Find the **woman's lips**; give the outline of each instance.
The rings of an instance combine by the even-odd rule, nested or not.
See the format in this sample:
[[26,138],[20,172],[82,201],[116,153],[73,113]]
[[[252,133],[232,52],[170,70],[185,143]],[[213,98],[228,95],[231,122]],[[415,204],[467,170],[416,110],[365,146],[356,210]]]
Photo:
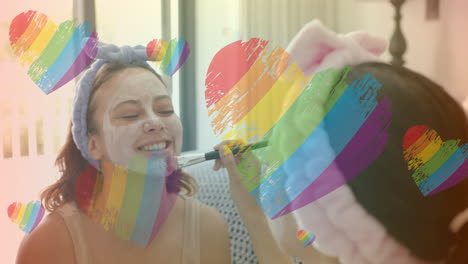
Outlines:
[[173,154],[173,145],[172,141],[162,141],[165,142],[165,147],[162,149],[145,150],[144,147],[149,146],[151,146],[162,143],[161,141],[157,142],[152,142],[139,147],[136,150],[136,152],[141,152],[147,155],[161,154],[165,156],[168,156]]
[[[143,144],[137,147],[136,146],[136,151],[151,151],[155,149],[162,150],[162,149],[166,149],[170,146],[172,142],[168,140],[157,140],[159,141],[154,141]],[[144,148],[149,148],[154,148],[150,150]],[[162,145],[164,144],[163,148],[161,148],[161,144]]]

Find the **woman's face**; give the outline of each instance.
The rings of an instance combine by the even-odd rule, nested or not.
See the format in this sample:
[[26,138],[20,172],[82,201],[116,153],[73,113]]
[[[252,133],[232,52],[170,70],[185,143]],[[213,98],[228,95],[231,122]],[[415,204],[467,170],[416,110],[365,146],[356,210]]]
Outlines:
[[173,105],[166,88],[160,80],[151,71],[141,68],[127,68],[113,76],[97,90],[91,103],[96,106],[93,118],[98,129],[97,133],[90,136],[89,146],[90,152],[94,159],[102,161],[109,161],[126,167],[129,162],[137,153],[142,152],[147,154],[162,153],[167,156],[177,155],[181,152],[182,138],[182,126],[179,118],[174,112]]

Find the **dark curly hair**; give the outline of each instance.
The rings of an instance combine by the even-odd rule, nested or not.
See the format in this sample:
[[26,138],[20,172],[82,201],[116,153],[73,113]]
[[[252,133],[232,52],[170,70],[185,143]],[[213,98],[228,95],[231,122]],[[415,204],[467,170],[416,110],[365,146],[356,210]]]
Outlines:
[[392,121],[388,131],[390,135],[387,145],[382,154],[366,169],[357,177],[348,183],[359,203],[372,215],[383,224],[388,232],[403,245],[410,249],[413,254],[421,259],[431,261],[442,261],[452,264],[468,263],[468,223],[456,234],[452,233],[449,228],[450,223],[456,215],[468,207],[468,184],[467,180],[449,189],[430,196],[424,197],[412,179],[402,152],[402,146],[405,133],[410,128],[417,125],[425,125],[437,131],[444,141],[452,139],[461,139],[461,144],[468,143],[468,121],[462,108],[442,87],[422,75],[402,67],[397,67],[382,63],[365,63],[352,68],[347,78],[348,83],[369,73],[383,85],[381,90],[389,96],[392,106]]

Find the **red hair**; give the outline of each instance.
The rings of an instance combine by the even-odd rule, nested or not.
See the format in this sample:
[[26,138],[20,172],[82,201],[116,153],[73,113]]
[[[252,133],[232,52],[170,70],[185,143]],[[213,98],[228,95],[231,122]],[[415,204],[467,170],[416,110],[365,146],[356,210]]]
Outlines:
[[[55,183],[47,187],[41,194],[41,199],[42,203],[47,210],[53,211],[65,203],[70,201],[74,201],[81,205],[79,200],[75,191],[75,185],[80,175],[86,171],[89,165],[88,161],[84,158],[74,142],[71,131],[72,123],[70,122],[65,143],[61,149],[55,161],[55,163],[62,175]],[[96,126],[93,118],[96,107],[92,102],[93,96],[99,87],[117,73],[128,68],[142,68],[150,71],[158,77],[162,81],[161,77],[152,69],[141,63],[136,62],[127,64],[126,63],[112,62],[102,66],[98,72],[94,81],[88,104],[87,122],[88,128],[88,133],[96,133]],[[195,180],[187,173],[177,170],[168,177],[166,185],[167,191],[173,193],[178,193],[183,191],[188,195],[192,195],[196,192],[197,186]]]

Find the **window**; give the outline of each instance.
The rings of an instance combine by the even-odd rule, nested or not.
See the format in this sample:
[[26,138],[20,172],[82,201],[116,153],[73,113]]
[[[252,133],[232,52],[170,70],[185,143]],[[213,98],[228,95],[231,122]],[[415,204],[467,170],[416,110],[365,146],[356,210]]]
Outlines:
[[[96,20],[96,28],[100,40],[106,43],[110,43],[121,46],[126,45],[141,45],[146,46],[152,39],[161,38],[167,41],[178,36],[178,0],[132,0],[131,2],[126,0],[95,0]],[[175,112],[180,116],[179,97],[179,76],[177,73],[171,78],[162,74],[164,81],[172,90]],[[158,73],[159,71],[156,64],[150,63]]]

